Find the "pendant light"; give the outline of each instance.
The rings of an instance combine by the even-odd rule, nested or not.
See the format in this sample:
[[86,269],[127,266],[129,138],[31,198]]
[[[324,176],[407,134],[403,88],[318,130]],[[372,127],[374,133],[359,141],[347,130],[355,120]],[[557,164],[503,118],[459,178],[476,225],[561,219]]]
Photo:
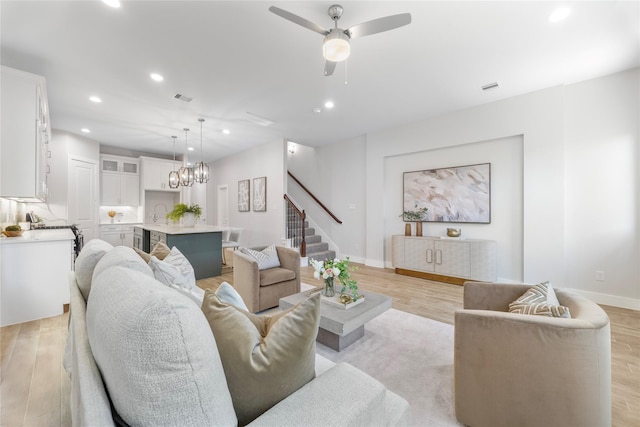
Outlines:
[[[191,187],[194,182],[194,172],[193,168],[189,167],[187,162],[187,164],[182,166],[179,170],[180,181],[180,185],[187,187]],[[185,135],[185,146],[188,151],[187,137],[189,129],[184,127]]]
[[202,117],[197,120],[200,122],[201,133],[200,140],[201,149],[200,162],[195,165],[194,172],[195,181],[198,183],[207,183],[209,180],[209,168],[207,164],[203,162],[203,157],[202,128],[204,120]]
[[[177,170],[172,170],[169,174],[169,178],[168,183],[170,188],[173,189],[178,188],[180,184],[180,178],[179,171]],[[175,147],[177,136],[172,136],[173,140],[173,160],[172,167],[176,168],[175,167]]]

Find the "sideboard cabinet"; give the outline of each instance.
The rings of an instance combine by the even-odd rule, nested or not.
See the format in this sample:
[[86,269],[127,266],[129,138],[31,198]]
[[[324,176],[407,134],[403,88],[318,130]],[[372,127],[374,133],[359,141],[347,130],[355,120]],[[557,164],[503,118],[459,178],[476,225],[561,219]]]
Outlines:
[[396,273],[450,283],[461,284],[468,280],[495,281],[497,277],[496,242],[488,240],[466,239],[444,239],[437,237],[419,237],[399,235],[393,235],[392,240],[392,262]]

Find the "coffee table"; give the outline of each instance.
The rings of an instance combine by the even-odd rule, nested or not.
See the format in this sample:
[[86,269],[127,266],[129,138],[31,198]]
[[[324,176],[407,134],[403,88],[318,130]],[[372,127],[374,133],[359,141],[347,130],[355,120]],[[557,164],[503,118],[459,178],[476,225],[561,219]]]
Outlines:
[[[363,303],[348,309],[333,306],[325,302],[321,302],[320,313],[320,322],[317,341],[337,351],[342,350],[364,336],[364,324],[391,308],[392,301],[390,297],[370,292],[363,293],[365,298]],[[281,298],[279,302],[279,309],[285,310],[303,301],[316,290],[311,290]]]

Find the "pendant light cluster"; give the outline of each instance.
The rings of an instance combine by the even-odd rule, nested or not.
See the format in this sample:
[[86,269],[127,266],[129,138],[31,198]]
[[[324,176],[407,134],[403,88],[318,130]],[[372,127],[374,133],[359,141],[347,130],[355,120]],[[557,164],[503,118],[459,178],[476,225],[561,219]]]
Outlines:
[[[209,167],[203,160],[203,145],[202,128],[204,120],[203,118],[199,118],[200,126],[200,161],[194,167],[190,167],[188,164],[181,167],[177,170],[172,170],[169,174],[169,187],[173,189],[177,188],[181,186],[185,187],[189,187],[193,186],[194,182],[201,183],[207,183],[209,180]],[[189,128],[184,128],[185,136],[185,149],[188,149],[188,136]],[[173,160],[175,165],[175,145],[177,136],[172,136],[173,140]]]

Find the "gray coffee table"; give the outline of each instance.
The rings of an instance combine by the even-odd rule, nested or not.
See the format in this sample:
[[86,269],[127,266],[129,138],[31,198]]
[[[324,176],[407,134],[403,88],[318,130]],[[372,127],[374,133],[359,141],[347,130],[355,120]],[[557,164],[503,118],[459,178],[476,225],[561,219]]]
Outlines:
[[[333,306],[321,301],[320,314],[320,322],[317,341],[337,351],[344,349],[364,335],[364,324],[391,308],[392,301],[390,297],[370,292],[364,292],[365,299],[363,303],[349,309],[345,309]],[[279,309],[285,310],[299,303],[309,296],[311,291],[306,291],[301,293],[290,295],[279,300]]]

